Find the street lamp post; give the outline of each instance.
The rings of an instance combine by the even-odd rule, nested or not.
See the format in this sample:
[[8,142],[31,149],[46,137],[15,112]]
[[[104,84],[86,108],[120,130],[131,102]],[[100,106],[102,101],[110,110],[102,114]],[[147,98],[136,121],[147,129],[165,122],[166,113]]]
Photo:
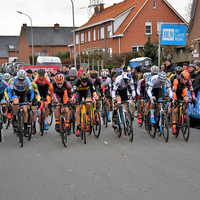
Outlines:
[[26,15],[30,20],[31,22],[31,35],[32,49],[32,65],[34,65],[34,56],[33,43],[33,33],[32,24],[32,20],[30,16],[26,14],[19,11],[16,11],[20,14]]
[[74,63],[76,69],[76,44],[75,31],[75,24],[74,11],[74,5],[73,0],[71,0],[72,5],[72,9],[73,21],[73,32],[74,46]]

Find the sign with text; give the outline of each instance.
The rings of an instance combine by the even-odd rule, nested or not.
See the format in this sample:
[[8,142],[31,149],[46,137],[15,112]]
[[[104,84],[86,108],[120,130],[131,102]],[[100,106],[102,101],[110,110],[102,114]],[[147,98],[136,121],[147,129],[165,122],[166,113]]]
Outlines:
[[182,25],[166,24],[162,24],[161,27],[161,39],[160,44],[163,45],[186,45],[186,25]]

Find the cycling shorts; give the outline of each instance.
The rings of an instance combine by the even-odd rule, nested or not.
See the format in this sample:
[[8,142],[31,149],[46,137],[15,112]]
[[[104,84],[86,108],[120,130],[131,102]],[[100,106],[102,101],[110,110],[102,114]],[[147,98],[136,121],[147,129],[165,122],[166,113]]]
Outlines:
[[106,89],[105,92],[105,96],[109,101],[110,97],[110,89]]
[[91,97],[92,99],[91,91],[92,90],[88,89],[85,91],[76,91],[76,105],[80,105],[80,101],[81,103],[83,96],[85,100],[87,97]]
[[13,89],[13,94],[12,98],[19,98],[19,103],[24,103],[24,102],[28,103],[28,99],[27,96],[26,91],[19,92],[19,91]]
[[123,90],[117,90],[116,92],[116,96],[120,96],[121,97],[121,101],[127,101],[128,100],[127,89],[127,88]]
[[156,97],[156,100],[160,99],[161,97],[161,100],[164,96],[164,92],[162,88],[153,88],[152,93],[154,94],[152,95]]

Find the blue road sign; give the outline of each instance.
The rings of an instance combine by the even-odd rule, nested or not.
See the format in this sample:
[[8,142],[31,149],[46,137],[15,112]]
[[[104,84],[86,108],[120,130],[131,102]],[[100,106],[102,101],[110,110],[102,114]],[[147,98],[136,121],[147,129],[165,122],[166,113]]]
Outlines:
[[162,24],[161,27],[161,42],[160,40],[161,45],[186,45],[186,25],[182,25],[166,24]]

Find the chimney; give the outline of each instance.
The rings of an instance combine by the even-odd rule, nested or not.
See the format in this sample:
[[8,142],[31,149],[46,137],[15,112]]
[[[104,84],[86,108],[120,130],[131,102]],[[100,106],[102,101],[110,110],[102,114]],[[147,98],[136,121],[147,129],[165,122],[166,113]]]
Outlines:
[[96,15],[98,12],[98,6],[95,6],[94,10]]
[[27,29],[27,24],[23,24],[22,28],[25,29]]
[[55,23],[57,24],[54,24],[54,26],[55,30],[59,30],[59,24]]
[[104,4],[101,3],[100,6],[100,12],[101,14],[104,10]]

